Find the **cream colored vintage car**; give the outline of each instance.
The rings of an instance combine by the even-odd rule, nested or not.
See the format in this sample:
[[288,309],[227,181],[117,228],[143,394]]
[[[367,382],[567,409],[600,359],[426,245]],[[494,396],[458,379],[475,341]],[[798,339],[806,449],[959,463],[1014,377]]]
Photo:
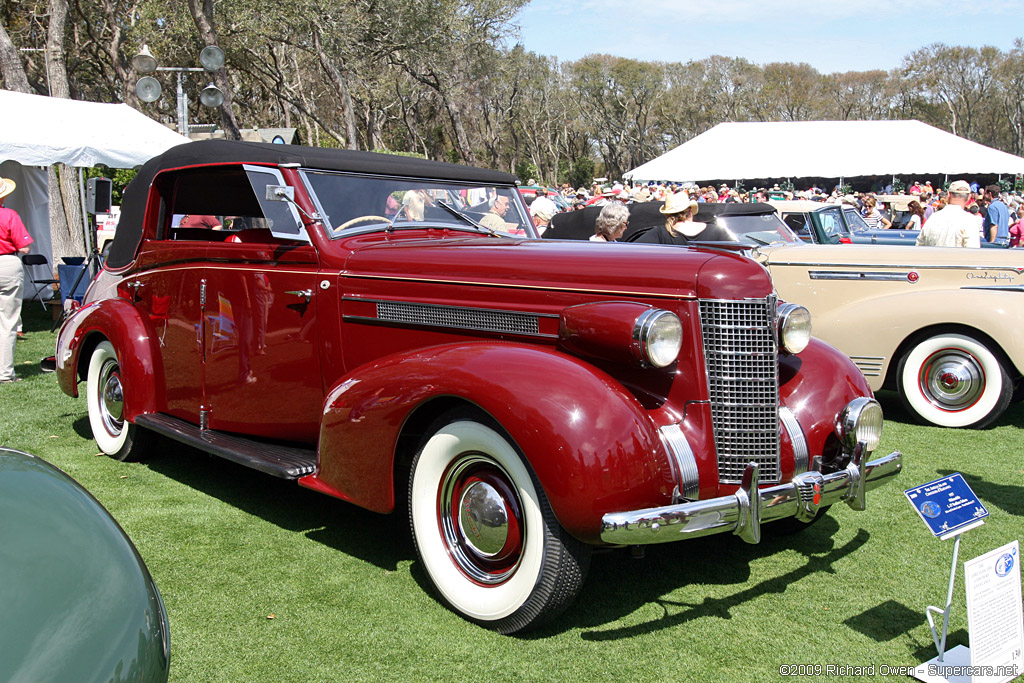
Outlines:
[[757,248],[758,258],[770,269],[779,297],[807,307],[812,315],[815,336],[827,341],[851,357],[865,375],[874,391],[884,388],[897,390],[905,406],[923,423],[951,427],[985,427],[1006,411],[1024,370],[1024,251],[1000,249],[966,249],[935,247],[893,247],[854,244],[845,246],[809,245]]

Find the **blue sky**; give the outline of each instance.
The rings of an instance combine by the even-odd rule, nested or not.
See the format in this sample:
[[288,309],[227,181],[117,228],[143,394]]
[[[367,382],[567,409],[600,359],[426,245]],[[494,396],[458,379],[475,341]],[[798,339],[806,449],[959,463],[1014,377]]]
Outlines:
[[571,62],[588,54],[601,53],[647,61],[686,61],[703,59],[714,54],[743,58],[760,65],[772,62],[806,62],[823,73],[897,68],[908,53],[932,43],[968,46],[990,45],[1009,52],[1016,37],[1024,37],[1024,0],[971,0],[954,3],[944,0],[865,0],[822,3],[811,13],[807,0],[645,0],[617,3],[593,0],[533,0],[519,13],[520,40],[527,50]]

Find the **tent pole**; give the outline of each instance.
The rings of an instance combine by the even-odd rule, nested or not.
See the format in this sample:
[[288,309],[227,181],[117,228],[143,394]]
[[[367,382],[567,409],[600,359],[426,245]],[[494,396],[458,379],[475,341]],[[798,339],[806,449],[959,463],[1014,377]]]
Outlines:
[[77,167],[78,174],[81,210],[83,219],[83,242],[85,246],[85,255],[88,256],[92,250],[90,235],[90,215],[87,211],[84,174],[83,167]]

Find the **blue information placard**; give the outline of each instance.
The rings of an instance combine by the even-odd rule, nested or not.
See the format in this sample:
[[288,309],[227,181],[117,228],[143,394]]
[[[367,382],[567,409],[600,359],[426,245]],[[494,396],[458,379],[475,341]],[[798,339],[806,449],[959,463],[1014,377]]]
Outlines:
[[959,472],[940,479],[906,490],[905,495],[919,515],[935,536],[945,539],[979,525],[989,513]]

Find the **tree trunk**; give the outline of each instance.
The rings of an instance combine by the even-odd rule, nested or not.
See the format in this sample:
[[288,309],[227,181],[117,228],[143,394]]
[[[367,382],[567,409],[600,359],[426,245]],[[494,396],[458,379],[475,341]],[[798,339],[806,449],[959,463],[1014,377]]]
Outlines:
[[[51,234],[55,259],[64,256],[85,256],[87,251],[83,231],[83,216],[81,208],[79,188],[75,169],[63,164],[57,164],[55,170],[59,184],[50,183],[51,219]],[[49,23],[47,30],[47,73],[51,96],[70,99],[70,89],[67,72],[64,46],[67,16],[69,8],[67,0],[48,0]],[[61,214],[52,208],[55,204],[63,209],[64,224],[55,224],[53,220],[54,214]],[[53,180],[53,169],[49,178]]]
[[[224,99],[220,107],[221,125],[225,132],[227,139],[240,140],[241,136],[238,123],[233,110],[231,85],[227,75],[226,68],[222,67],[213,74],[214,83],[222,92]],[[202,41],[205,46],[217,45],[217,37],[213,21],[213,7],[212,0],[188,0],[188,6]]]
[[0,68],[6,89],[24,93],[32,93],[25,70],[18,52],[4,26],[0,23]]

